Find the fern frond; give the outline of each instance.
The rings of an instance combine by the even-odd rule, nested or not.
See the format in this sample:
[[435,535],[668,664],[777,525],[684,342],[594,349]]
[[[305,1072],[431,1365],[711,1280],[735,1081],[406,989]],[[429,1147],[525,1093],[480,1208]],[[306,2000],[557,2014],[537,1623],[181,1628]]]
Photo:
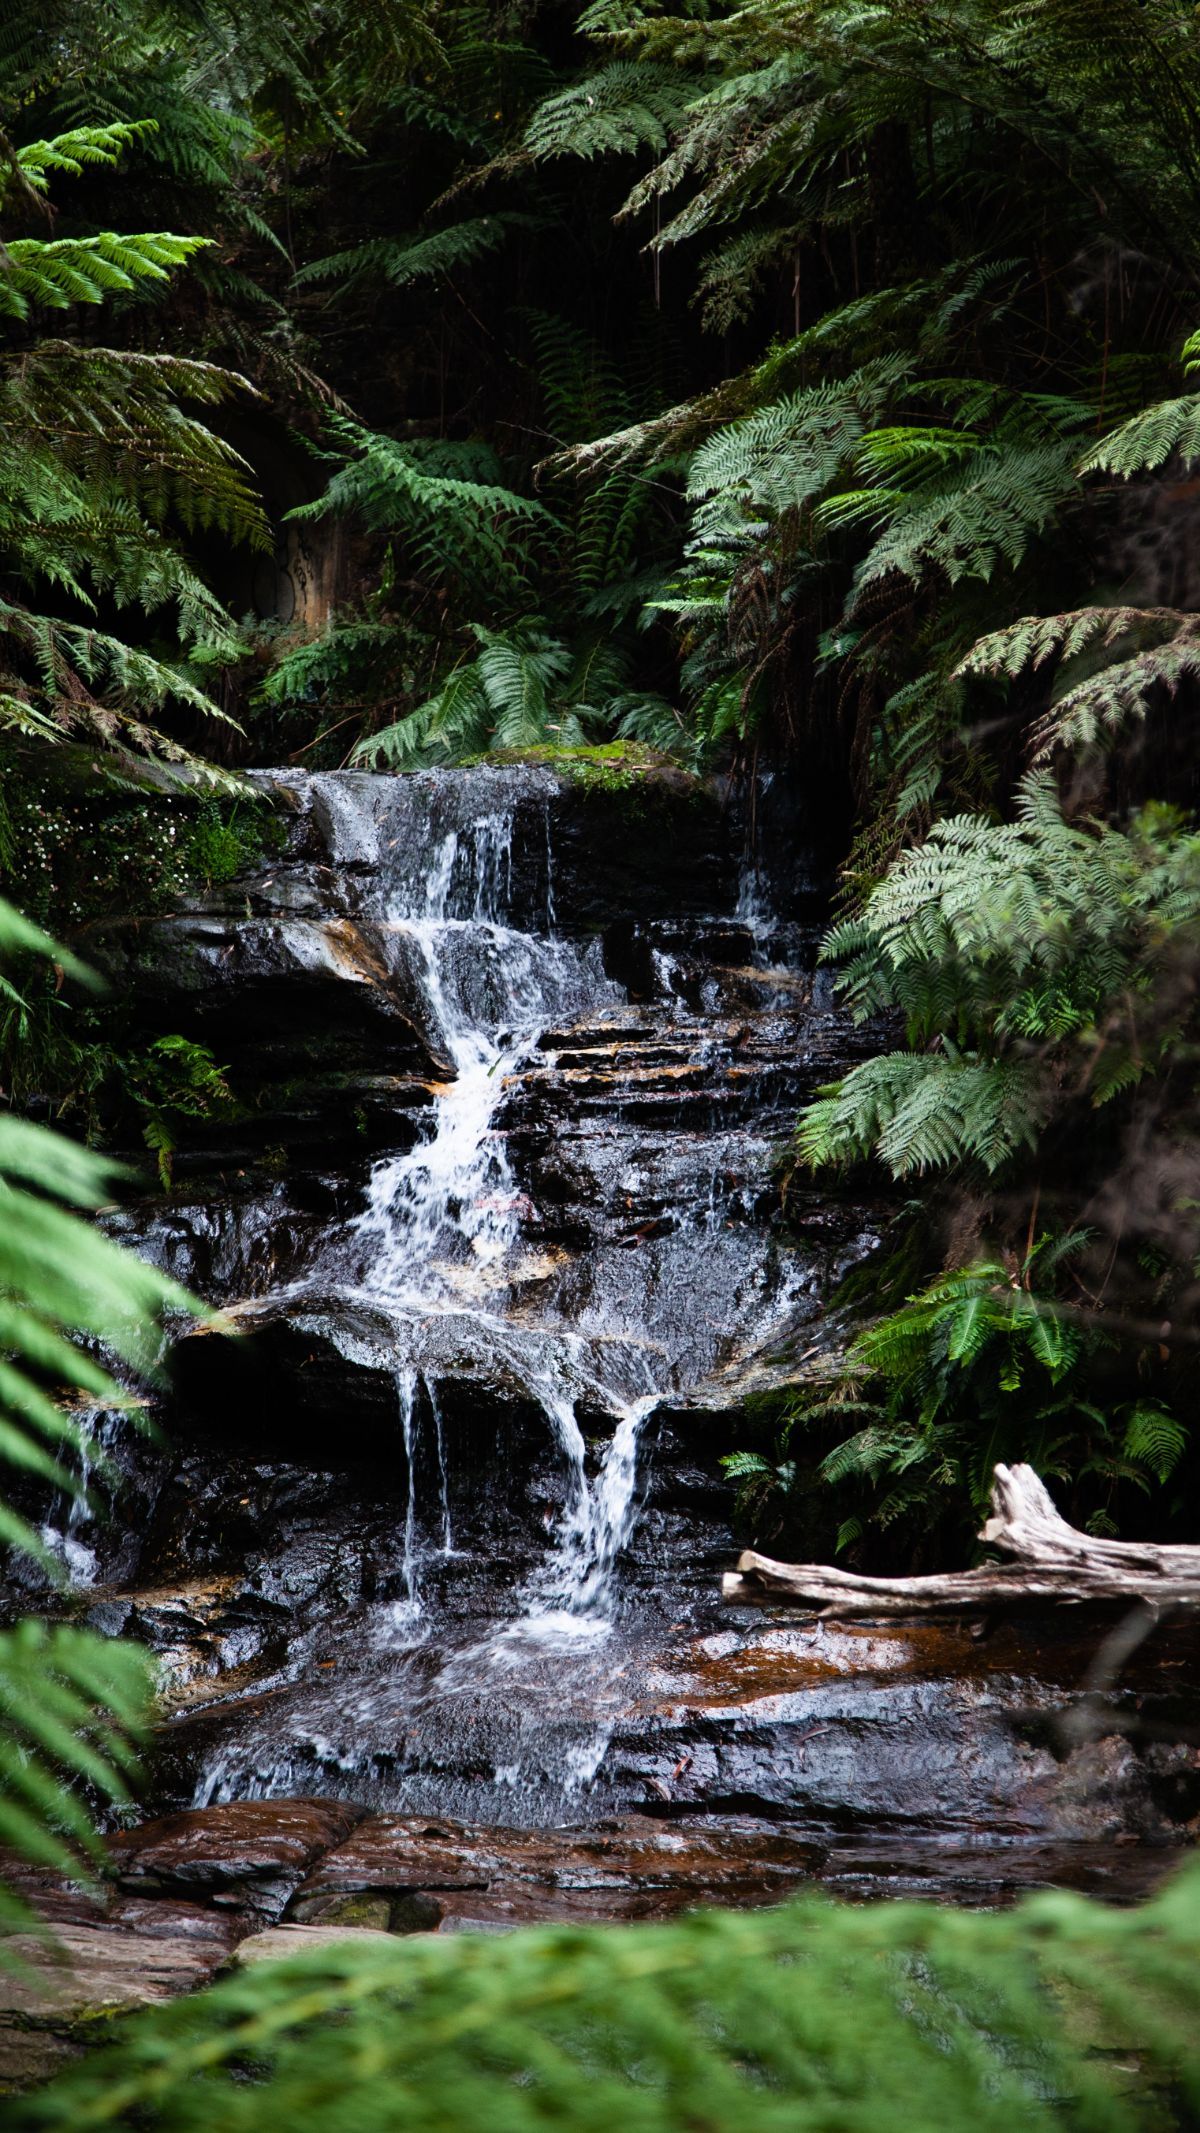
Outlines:
[[[137,1742],[147,1729],[154,1673],[151,1656],[137,1645],[67,1627],[25,1621],[0,1636],[0,1844],[33,1864],[76,1876],[82,1866],[99,1866],[104,1855],[90,1815],[75,1789],[82,1781],[109,1803],[127,1801],[129,1780],[136,1768]],[[9,1930],[27,1922],[23,1907],[0,1887],[0,1921]]]
[[297,287],[320,282],[350,283],[365,279],[380,279],[395,287],[408,287],[420,281],[445,277],[499,247],[516,226],[528,226],[529,218],[506,213],[472,220],[404,242],[388,238],[370,240],[347,250],[322,257],[300,268],[293,279]]
[[135,121],[114,120],[106,124],[76,127],[48,139],[36,140],[17,147],[15,161],[25,180],[40,192],[46,189],[49,173],[81,176],[88,165],[115,165],[128,145],[145,139],[157,130],[152,117]]
[[1200,456],[1200,395],[1189,395],[1157,403],[1143,410],[1109,433],[1079,464],[1080,475],[1098,472],[1110,473],[1124,479],[1155,470],[1177,455],[1184,468],[1190,468]]
[[541,103],[526,129],[525,148],[538,161],[569,155],[589,159],[603,153],[627,153],[645,145],[660,153],[665,146],[672,125],[686,109],[693,90],[674,68],[617,60]]
[[1152,1403],[1139,1401],[1128,1414],[1123,1441],[1124,1456],[1136,1465],[1149,1468],[1159,1483],[1164,1483],[1178,1464],[1189,1443],[1189,1431],[1176,1418]]
[[797,1130],[797,1148],[810,1165],[843,1164],[876,1154],[895,1178],[902,1178],[954,1163],[980,1162],[987,1173],[995,1173],[1019,1148],[1032,1146],[1050,1111],[1050,1098],[1036,1070],[1023,1062],[891,1052],[854,1068],[842,1082],[825,1087],[803,1113]]
[[405,536],[413,545],[419,562],[433,572],[472,573],[493,588],[498,580],[520,581],[523,559],[521,533],[554,532],[558,523],[542,503],[492,481],[466,479],[438,468],[438,460],[451,465],[467,456],[451,446],[432,452],[367,430],[336,416],[328,424],[340,464],[321,498],[288,514],[298,521],[354,513],[372,530]]
[[76,303],[100,304],[115,294],[134,292],[141,284],[165,284],[172,269],[186,263],[211,240],[162,232],[133,235],[108,232],[89,237],[57,239],[10,239],[0,253],[0,314],[24,320],[32,307],[65,309]]
[[[1195,1869],[1187,1866],[1147,1903],[1127,1911],[1054,1890],[1004,1913],[908,1903],[839,1906],[815,1897],[770,1910],[727,1910],[613,1932],[560,1927],[523,1930],[500,1937],[427,1935],[357,1947],[347,1941],[284,1963],[249,1963],[208,1991],[138,2015],[111,2049],[85,2058],[21,2108],[20,2133],[87,2133],[112,2121],[114,2099],[150,2133],[179,2133],[200,2121],[223,2133],[248,2120],[245,2067],[255,2069],[250,2107],[310,2133],[385,2124],[400,2093],[414,2124],[434,2123],[448,2093],[464,2123],[494,2122],[496,2094],[503,2096],[504,2133],[579,2123],[583,2112],[605,2127],[636,2118],[640,2133],[670,2133],[689,2118],[735,2123],[757,2115],[771,2131],[867,2133],[899,2110],[912,2126],[1053,2133],[1067,2098],[1073,2133],[1129,2133],[1162,2098],[1196,2092]],[[1120,2051],[1097,2052],[1091,2039],[1112,2037],[1118,2010]]]
[[1156,690],[1171,696],[1200,670],[1200,627],[1194,614],[1167,608],[1141,609],[1121,606],[1090,608],[1048,617],[1027,617],[978,641],[957,670],[958,674],[1014,676],[1055,659],[1064,667],[1084,654],[1109,654],[1099,669],[1073,684],[1060,688],[1052,705],[1030,728],[1031,760],[1040,765],[1059,749],[1079,749],[1117,738],[1130,723],[1144,719]]

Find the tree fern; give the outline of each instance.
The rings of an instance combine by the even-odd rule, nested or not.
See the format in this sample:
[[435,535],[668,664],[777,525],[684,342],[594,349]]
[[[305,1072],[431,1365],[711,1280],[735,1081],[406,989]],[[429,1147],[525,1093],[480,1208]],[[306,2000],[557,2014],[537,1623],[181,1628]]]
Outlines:
[[701,306],[702,324],[710,331],[724,332],[750,315],[764,285],[773,272],[780,272],[790,254],[795,255],[804,226],[772,224],[739,232],[706,256],[697,278],[695,299]]
[[[155,1322],[164,1309],[194,1310],[183,1289],[113,1243],[71,1210],[96,1208],[109,1199],[117,1170],[92,1152],[13,1114],[0,1113],[0,1193],[7,1216],[0,1230],[0,1330],[7,1356],[0,1364],[0,1457],[62,1488],[73,1488],[72,1464],[97,1466],[95,1450],[77,1420],[51,1397],[46,1385],[63,1384],[96,1403],[122,1405],[122,1393],[108,1369],[69,1337],[72,1331],[103,1341],[117,1359],[143,1372],[153,1367],[160,1341]],[[0,902],[0,957],[20,953],[52,958],[80,982],[94,983],[85,968],[7,904]],[[0,1504],[0,1538],[44,1559],[44,1551],[31,1528]]]
[[1155,1070],[1179,1038],[1178,1010],[1155,1004],[1159,973],[1196,938],[1200,922],[1200,842],[1171,821],[1148,816],[1128,833],[1067,823],[1047,780],[1031,776],[1022,789],[1019,818],[1009,825],[966,815],[935,824],[924,843],[896,861],[857,915],[834,927],[824,951],[844,963],[843,992],[858,1019],[897,1008],[906,1016],[910,1041],[931,1048],[872,1058],[820,1094],[800,1121],[799,1148],[809,1162],[844,1161],[875,1153],[897,1177],[971,1161],[992,1174],[1035,1140],[1070,1086],[1072,1047],[1076,1076],[1100,1104]]
[[1125,1457],[1137,1467],[1150,1470],[1160,1485],[1166,1482],[1184,1454],[1188,1443],[1188,1430],[1178,1419],[1150,1402],[1139,1401],[1128,1415],[1125,1425],[1122,1447]]
[[816,1166],[876,1155],[897,1179],[965,1162],[979,1162],[987,1173],[995,1172],[1020,1149],[1033,1147],[1052,1107],[1038,1070],[1020,1061],[999,1061],[970,1054],[909,1054],[892,1052],[858,1066],[839,1083],[825,1087],[803,1113],[796,1142],[803,1159]]
[[1200,455],[1200,395],[1191,395],[1177,399],[1159,402],[1139,413],[1111,433],[1080,462],[1080,474],[1107,472],[1125,479],[1159,468],[1177,454],[1183,467],[1189,468]]
[[296,271],[296,287],[318,282],[352,282],[378,279],[397,287],[407,287],[419,281],[447,276],[500,246],[512,228],[529,220],[509,214],[499,214],[475,219],[405,241],[377,239],[316,260]]
[[354,760],[403,768],[497,750],[543,747],[569,749],[615,727],[639,739],[624,722],[650,710],[648,699],[631,700],[623,660],[600,639],[574,647],[533,624],[502,634],[476,624],[471,632],[479,649],[475,658],[454,668],[438,692],[402,719],[357,743]]
[[115,120],[106,124],[73,128],[50,139],[40,139],[17,146],[14,163],[24,181],[40,192],[47,189],[49,172],[81,177],[88,165],[115,165],[126,148],[155,131],[154,120],[148,119],[134,122]]
[[135,289],[141,284],[167,281],[170,270],[187,262],[206,240],[163,233],[119,235],[109,232],[90,237],[54,240],[8,239],[0,263],[0,312],[24,320],[32,307],[66,309],[77,303],[97,304]]
[[[0,545],[9,579],[0,644],[0,681],[6,722],[32,735],[85,730],[97,740],[193,767],[196,756],[146,722],[145,713],[176,703],[217,719],[223,716],[201,685],[197,668],[45,610],[48,594],[95,613],[100,601],[149,613],[173,607],[178,643],[193,655],[234,648],[236,633],[177,538],[177,525],[266,544],[266,524],[241,457],[180,402],[211,406],[245,388],[245,382],[208,365],[171,357],[81,346],[61,339],[36,341],[0,359]],[[195,255],[201,240],[168,234],[108,235],[74,238],[10,238],[0,256],[0,311],[21,322],[30,310],[98,303],[168,281],[171,270]],[[42,187],[52,174],[74,175],[89,162],[112,163],[145,129],[115,121],[107,126],[78,127],[31,145],[26,183]]]
[[872,477],[871,484],[830,497],[819,510],[818,523],[828,531],[864,523],[882,527],[856,575],[861,589],[893,573],[916,580],[931,572],[942,572],[952,585],[967,577],[989,580],[1002,568],[1015,569],[1073,492],[1075,448],[1070,438],[1008,443],[941,429],[905,427],[880,431],[863,439],[857,454],[858,469]]
[[776,514],[816,497],[828,487],[858,445],[873,416],[886,406],[906,375],[904,358],[886,357],[840,380],[814,387],[768,405],[718,433],[696,451],[689,466],[688,493],[693,500],[712,499],[698,517],[696,533],[701,537],[733,501],[747,508]]
[[745,1507],[781,1528],[788,1522],[788,1497],[811,1500],[814,1479],[851,1507],[856,1536],[901,1525],[927,1535],[934,1522],[953,1517],[969,1540],[987,1501],[996,1461],[1029,1460],[1044,1474],[1069,1479],[1116,1532],[1117,1489],[1161,1487],[1186,1452],[1190,1432],[1168,1409],[1142,1395],[1130,1400],[1112,1380],[1113,1341],[1102,1320],[1080,1311],[1072,1271],[1089,1253],[1088,1231],[1030,1235],[1021,1252],[950,1267],[852,1334],[842,1350],[824,1356],[785,1410],[774,1460],[739,1454],[729,1471],[745,1478]]
[[555,521],[544,505],[492,479],[465,478],[449,469],[464,462],[474,472],[482,457],[499,474],[494,456],[468,447],[403,443],[332,415],[328,425],[335,470],[321,499],[297,508],[290,516],[303,521],[329,514],[355,514],[372,530],[403,535],[411,545],[418,563],[433,574],[447,573],[476,582],[520,584],[524,581],[526,562],[523,537],[554,530]]

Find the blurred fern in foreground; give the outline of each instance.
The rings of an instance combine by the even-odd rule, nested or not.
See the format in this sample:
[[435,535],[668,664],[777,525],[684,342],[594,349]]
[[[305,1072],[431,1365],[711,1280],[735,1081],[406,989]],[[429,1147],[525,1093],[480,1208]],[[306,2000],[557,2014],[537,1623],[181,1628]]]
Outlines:
[[[96,1354],[83,1351],[72,1336],[82,1333],[143,1376],[153,1367],[159,1345],[158,1319],[163,1310],[194,1308],[183,1290],[83,1220],[109,1196],[114,1167],[57,1133],[0,1110],[0,1460],[47,1494],[80,1492],[87,1469],[104,1471],[84,1420],[63,1398],[120,1408],[128,1396]],[[75,1789],[82,1780],[102,1799],[121,1800],[151,1696],[151,1664],[141,1649],[67,1626],[49,1629],[29,1620],[0,1635],[0,1843],[35,1864],[70,1872],[99,1851],[90,1816]],[[87,972],[10,906],[0,900],[0,961],[19,952],[57,959],[64,972],[86,980]],[[35,1528],[0,1496],[0,1544],[55,1568]],[[24,1922],[24,1908],[0,1881],[0,1925]],[[0,998],[21,1003],[15,987],[0,969]]]
[[526,2133],[559,2126],[577,2133],[702,2133],[745,2125],[757,2133],[1000,2132],[1058,2127],[1093,2133],[1194,2124],[1200,2092],[1200,1879],[1190,1870],[1139,1911],[1120,1914],[1068,1894],[1040,1895],[1008,1915],[959,1913],[906,1902],[852,1910],[817,1899],[758,1914],[710,1913],[661,1927],[533,1929],[505,1937],[340,1944],[292,1962],[249,1967],[206,1993],[140,2017],[115,2049],[98,2052],[16,2111],[13,2132],[132,2124],[165,2133],[239,2133],[274,2123],[299,2133],[452,2133]]

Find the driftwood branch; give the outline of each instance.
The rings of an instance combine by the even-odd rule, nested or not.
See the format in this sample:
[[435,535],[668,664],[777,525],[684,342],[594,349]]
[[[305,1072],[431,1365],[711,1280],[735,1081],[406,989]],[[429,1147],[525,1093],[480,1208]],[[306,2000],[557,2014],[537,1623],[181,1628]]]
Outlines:
[[912,1578],[872,1578],[826,1566],[786,1564],[747,1549],[723,1580],[724,1598],[743,1603],[790,1603],[833,1617],[896,1617],[922,1614],[953,1615],[1053,1603],[1082,1604],[1143,1603],[1155,1609],[1200,1606],[1200,1546],[1162,1545],[1095,1538],[1072,1527],[1061,1517],[1037,1474],[1027,1465],[995,1466],[990,1515],[979,1537],[1006,1559],[967,1571]]

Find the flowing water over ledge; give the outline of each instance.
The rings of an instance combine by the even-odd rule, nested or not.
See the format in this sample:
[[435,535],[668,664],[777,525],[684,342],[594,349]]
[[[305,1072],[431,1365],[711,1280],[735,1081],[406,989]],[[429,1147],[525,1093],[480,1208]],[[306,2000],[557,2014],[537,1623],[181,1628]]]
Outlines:
[[[163,1804],[202,1806],[320,1794],[378,1812],[529,1830],[646,1814],[701,1822],[740,1858],[756,1828],[786,1827],[799,1871],[852,1840],[911,1879],[914,1842],[939,1886],[948,1845],[974,1887],[981,1857],[1024,1858],[1122,1836],[1172,1842],[1200,1802],[1179,1758],[1136,1750],[1125,1733],[1067,1748],[1053,1729],[1087,1669],[1086,1632],[972,1643],[968,1634],[840,1631],[722,1609],[717,1584],[734,1548],[718,1455],[736,1444],[743,1400],[785,1381],[824,1332],[821,1299],[878,1235],[873,1210],[816,1195],[784,1229],[772,1167],[801,1099],[870,1043],[837,1016],[814,966],[823,885],[798,871],[784,796],[750,868],[735,808],[670,779],[638,796],[583,792],[546,771],[485,769],[409,776],[270,777],[290,828],[285,852],[201,910],[113,934],[105,949],[117,978],[238,1067],[244,1117],[198,1152],[172,1204],[126,1218],[123,1231],[225,1308],[244,1341],[193,1332],[177,1344],[170,1455],[129,1448],[126,1522],[105,1531],[63,1506],[55,1529],[92,1586],[93,1619],[149,1638],[177,1684],[159,1768]],[[1171,1703],[1193,1662],[1172,1646],[1154,1680],[1128,1689]]]

